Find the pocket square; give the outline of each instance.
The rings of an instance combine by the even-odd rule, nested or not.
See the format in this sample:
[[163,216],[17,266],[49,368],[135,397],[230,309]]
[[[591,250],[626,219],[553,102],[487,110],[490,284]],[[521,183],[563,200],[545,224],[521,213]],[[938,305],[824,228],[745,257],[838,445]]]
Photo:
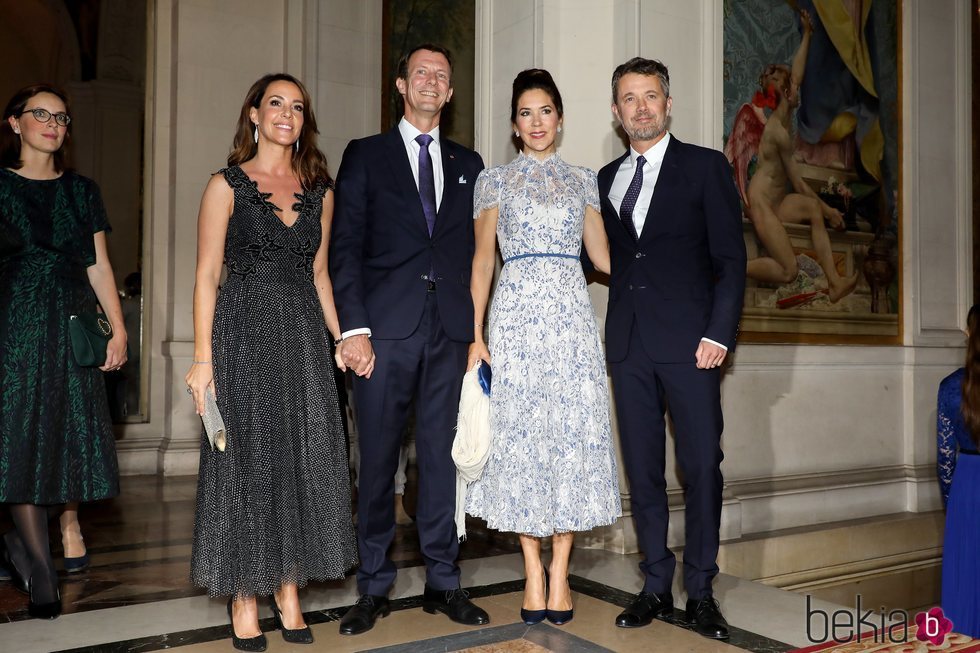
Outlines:
[[461,184],[466,184],[467,182],[465,175],[461,175],[458,180],[458,183]]

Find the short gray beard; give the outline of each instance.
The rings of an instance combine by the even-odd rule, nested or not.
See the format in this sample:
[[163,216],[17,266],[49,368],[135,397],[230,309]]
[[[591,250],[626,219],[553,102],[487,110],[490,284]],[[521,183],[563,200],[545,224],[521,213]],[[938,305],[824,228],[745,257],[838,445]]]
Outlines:
[[644,128],[636,128],[631,131],[624,128],[631,140],[638,141],[647,141],[655,139],[662,135],[666,131],[665,124],[661,125],[654,125]]

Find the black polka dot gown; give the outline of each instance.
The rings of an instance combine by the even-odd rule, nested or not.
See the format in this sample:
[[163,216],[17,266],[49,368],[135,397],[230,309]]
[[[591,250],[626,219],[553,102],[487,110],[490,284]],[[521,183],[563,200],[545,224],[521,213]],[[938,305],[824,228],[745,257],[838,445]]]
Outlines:
[[211,595],[268,595],[288,581],[303,586],[310,580],[339,579],[358,562],[351,516],[349,473],[328,332],[313,282],[312,263],[321,239],[320,215],[326,184],[297,195],[297,221],[287,228],[268,199],[239,167],[221,171],[234,192],[234,206],[226,236],[225,256],[228,278],[219,291],[213,324],[212,353],[218,404],[227,428],[226,451],[212,451],[205,436],[202,440],[191,576],[194,583],[208,589]]

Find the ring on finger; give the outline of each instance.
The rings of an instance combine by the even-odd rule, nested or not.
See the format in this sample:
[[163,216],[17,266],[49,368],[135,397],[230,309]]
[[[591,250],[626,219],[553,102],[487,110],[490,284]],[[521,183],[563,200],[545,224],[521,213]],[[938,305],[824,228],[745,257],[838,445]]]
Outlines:
[[189,395],[193,395],[193,391],[191,387],[188,386],[186,389],[187,394]]

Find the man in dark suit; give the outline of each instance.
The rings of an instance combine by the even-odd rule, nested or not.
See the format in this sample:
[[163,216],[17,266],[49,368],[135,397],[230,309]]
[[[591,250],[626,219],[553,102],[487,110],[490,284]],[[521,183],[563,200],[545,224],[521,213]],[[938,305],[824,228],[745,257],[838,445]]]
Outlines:
[[728,638],[728,626],[711,591],[717,568],[722,489],[720,437],[723,427],[720,399],[721,364],[735,344],[744,291],[746,255],[743,241],[739,200],[728,162],[720,152],[680,142],[665,130],[671,106],[668,70],[662,63],[637,57],[616,68],[612,80],[613,112],[630,138],[630,151],[604,167],[598,175],[602,212],[610,243],[612,261],[606,331],[607,357],[611,370],[622,446],[639,544],[646,556],[640,566],[645,576],[644,588],[615,622],[620,627],[637,627],[673,613],[672,581],[676,558],[667,548],[668,509],[665,476],[665,409],[669,407],[675,432],[675,447],[685,492],[684,584],[688,595],[686,618],[700,634],[717,639]]
[[355,372],[354,398],[360,436],[361,473],[358,497],[358,537],[361,564],[357,573],[359,600],[340,621],[340,633],[354,635],[371,629],[378,617],[389,614],[388,594],[397,572],[387,553],[394,535],[393,482],[409,405],[415,398],[419,476],[417,522],[426,575],[423,609],[430,613],[441,611],[457,622],[472,625],[489,623],[487,613],[470,602],[459,581],[458,540],[454,524],[455,470],[451,450],[468,345],[473,340],[473,311],[469,282],[474,246],[473,185],[484,163],[478,154],[439,136],[440,113],[452,95],[450,54],[442,46],[427,44],[416,47],[400,60],[396,86],[404,101],[404,115],[396,129],[349,143],[338,173],[335,217],[330,252],[330,269],[342,333],[339,353],[345,365]]

